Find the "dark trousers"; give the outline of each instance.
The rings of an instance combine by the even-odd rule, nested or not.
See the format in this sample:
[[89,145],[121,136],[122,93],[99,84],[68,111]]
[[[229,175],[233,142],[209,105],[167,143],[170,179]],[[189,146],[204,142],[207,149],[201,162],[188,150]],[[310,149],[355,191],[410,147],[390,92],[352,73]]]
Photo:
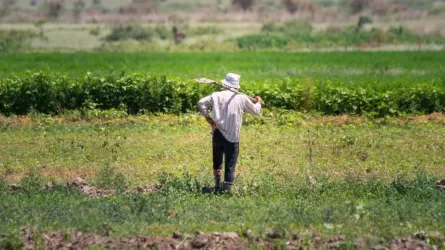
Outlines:
[[213,146],[213,167],[215,173],[222,171],[223,155],[224,155],[225,160],[224,181],[227,182],[233,183],[235,176],[235,168],[237,163],[239,152],[239,142],[235,143],[229,142],[221,133],[218,129],[214,129],[213,138],[212,142]]

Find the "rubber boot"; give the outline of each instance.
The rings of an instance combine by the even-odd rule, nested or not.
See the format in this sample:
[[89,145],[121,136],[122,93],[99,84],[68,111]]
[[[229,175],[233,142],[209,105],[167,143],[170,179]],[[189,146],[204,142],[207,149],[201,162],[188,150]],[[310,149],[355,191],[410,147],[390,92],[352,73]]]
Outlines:
[[222,192],[227,193],[231,193],[232,191],[233,183],[231,182],[224,182],[222,188]]
[[214,191],[216,194],[221,192],[222,190],[221,179],[221,175],[216,175],[214,176],[215,184],[215,189]]
[[214,193],[216,194],[221,192],[222,190],[221,179],[221,175],[222,171],[218,169],[219,170],[214,170],[214,176],[215,186],[213,187],[202,187],[202,192],[205,193]]

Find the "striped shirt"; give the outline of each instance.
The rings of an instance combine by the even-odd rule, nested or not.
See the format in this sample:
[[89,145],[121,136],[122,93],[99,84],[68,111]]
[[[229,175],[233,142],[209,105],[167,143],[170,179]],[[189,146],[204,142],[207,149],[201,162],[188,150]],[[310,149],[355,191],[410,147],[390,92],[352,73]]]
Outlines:
[[240,136],[240,131],[242,123],[242,116],[244,112],[256,115],[260,114],[261,110],[261,104],[259,103],[254,104],[247,96],[233,93],[233,92],[227,90],[219,92],[216,92],[208,96],[201,99],[198,103],[198,107],[202,116],[209,117],[211,107],[212,118],[218,129],[229,142],[239,142]]

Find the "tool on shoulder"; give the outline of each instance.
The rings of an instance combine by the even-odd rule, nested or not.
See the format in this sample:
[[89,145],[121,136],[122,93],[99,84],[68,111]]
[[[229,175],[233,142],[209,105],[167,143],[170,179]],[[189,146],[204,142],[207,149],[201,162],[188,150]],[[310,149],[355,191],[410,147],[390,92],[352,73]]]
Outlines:
[[[233,88],[227,86],[217,81],[207,78],[195,78],[197,79],[193,79],[198,82],[208,84],[212,84],[221,87],[234,93],[244,95],[248,97],[253,103],[257,102],[257,99],[241,92]],[[264,101],[260,104],[263,104],[264,106]]]

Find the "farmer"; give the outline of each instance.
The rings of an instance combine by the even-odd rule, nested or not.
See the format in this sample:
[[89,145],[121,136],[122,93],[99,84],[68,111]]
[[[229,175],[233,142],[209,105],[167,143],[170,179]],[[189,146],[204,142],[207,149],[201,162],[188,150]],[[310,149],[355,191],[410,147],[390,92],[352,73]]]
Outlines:
[[[215,182],[215,188],[204,188],[203,192],[231,192],[235,174],[235,169],[238,157],[239,151],[240,130],[242,123],[242,117],[244,112],[256,115],[260,114],[261,108],[262,98],[257,95],[255,104],[245,95],[234,93],[228,90],[225,90],[220,92],[216,92],[208,96],[201,99],[198,103],[200,114],[204,116],[206,120],[212,127],[213,163],[213,171]],[[221,81],[225,86],[238,90],[240,87],[240,75],[228,73],[225,79]],[[224,183],[221,182],[223,154],[225,159]],[[210,110],[211,109],[212,115],[210,118]]]

